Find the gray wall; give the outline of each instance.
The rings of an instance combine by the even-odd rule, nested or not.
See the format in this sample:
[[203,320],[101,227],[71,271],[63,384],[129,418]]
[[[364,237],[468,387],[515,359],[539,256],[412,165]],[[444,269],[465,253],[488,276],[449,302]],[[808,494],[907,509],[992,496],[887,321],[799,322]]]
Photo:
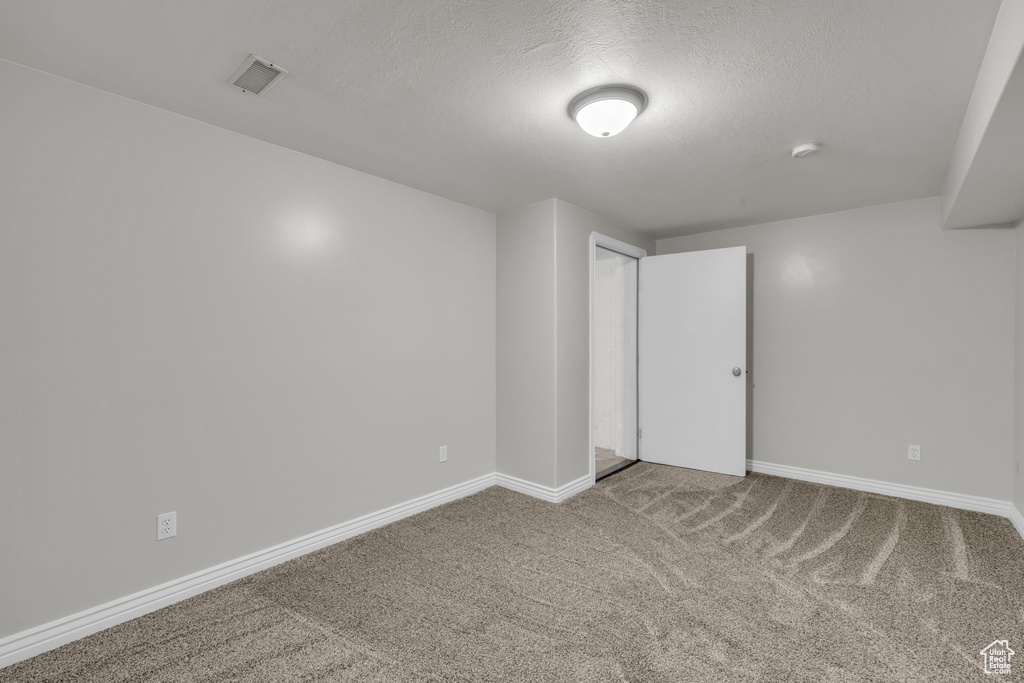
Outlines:
[[[658,254],[743,245],[753,256],[753,457],[763,461],[1006,500],[1010,495],[1013,450],[1014,274],[1014,231],[1003,229],[948,231],[939,230],[939,200],[932,198],[658,241]],[[922,445],[922,461],[913,463],[905,457],[908,443]]]
[[497,472],[546,486],[554,486],[555,475],[555,259],[554,199],[497,215]]
[[[3,105],[0,109],[0,424],[3,470],[0,479],[0,637],[495,470],[495,215],[1,61]],[[156,543],[155,514],[178,511],[179,537]],[[449,462],[438,464],[438,445],[449,445]]]
[[1015,347],[1015,407],[1014,478],[1014,501],[1018,509],[1024,514],[1024,221],[1021,221],[1014,230],[1015,244],[1015,318],[1016,324]]
[[620,228],[595,215],[560,200],[548,200],[497,216],[498,417],[497,461],[499,472],[549,487],[562,486],[589,473],[589,281],[590,235],[593,230],[653,251],[654,241]]

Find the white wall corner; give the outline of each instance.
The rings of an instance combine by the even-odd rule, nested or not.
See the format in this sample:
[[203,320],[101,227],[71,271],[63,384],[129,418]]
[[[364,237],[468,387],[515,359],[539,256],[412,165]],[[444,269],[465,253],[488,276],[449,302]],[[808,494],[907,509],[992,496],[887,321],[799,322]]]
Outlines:
[[495,474],[487,474],[301,537],[172,581],[0,639],[0,669],[10,665],[228,583],[284,562],[429,509],[474,494],[496,484]]
[[594,485],[593,478],[589,473],[560,487],[554,488],[534,483],[508,475],[497,473],[496,482],[498,486],[552,503],[559,503]]
[[1024,515],[1018,507],[1014,503],[1010,503],[1010,508],[1008,518],[1016,529],[1020,536],[1024,539]]
[[863,478],[753,460],[747,460],[747,471],[839,487],[919,501],[961,509],[976,511],[1013,519],[1010,511],[1015,509],[1010,501],[975,496]]

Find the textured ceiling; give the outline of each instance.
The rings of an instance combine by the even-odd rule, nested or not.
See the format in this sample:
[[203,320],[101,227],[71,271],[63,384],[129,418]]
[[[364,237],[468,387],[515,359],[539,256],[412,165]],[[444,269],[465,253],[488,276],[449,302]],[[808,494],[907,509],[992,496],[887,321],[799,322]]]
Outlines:
[[[217,0],[3,0],[0,4],[0,57],[497,213],[555,196],[657,238],[938,194],[998,8],[998,0],[708,0],[674,1],[480,0]],[[567,117],[566,104],[580,91],[607,82],[627,82],[647,90],[651,105],[622,135],[608,139],[592,138]],[[225,82],[250,52],[288,68],[290,74],[263,97],[244,96]],[[821,140],[826,149],[814,159],[792,160],[788,148],[806,140]]]

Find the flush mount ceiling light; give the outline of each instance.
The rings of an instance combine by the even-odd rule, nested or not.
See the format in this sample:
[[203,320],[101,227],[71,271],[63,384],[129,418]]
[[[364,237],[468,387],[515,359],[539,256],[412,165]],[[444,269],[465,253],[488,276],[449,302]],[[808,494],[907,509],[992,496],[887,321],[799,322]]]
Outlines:
[[585,132],[597,137],[609,137],[615,135],[625,129],[639,113],[643,111],[647,103],[647,97],[644,92],[632,86],[624,85],[608,85],[585,91],[574,98],[569,106],[569,114]]
[[805,143],[797,146],[792,149],[792,156],[795,158],[803,158],[815,155],[821,150],[821,145],[817,143]]

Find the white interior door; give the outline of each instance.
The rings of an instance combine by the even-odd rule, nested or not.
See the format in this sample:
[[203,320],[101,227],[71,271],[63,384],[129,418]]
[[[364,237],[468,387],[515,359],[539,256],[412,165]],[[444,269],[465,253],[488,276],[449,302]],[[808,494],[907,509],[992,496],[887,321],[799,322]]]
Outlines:
[[641,258],[640,266],[640,457],[646,461],[742,476],[746,469],[746,247],[735,247]]

